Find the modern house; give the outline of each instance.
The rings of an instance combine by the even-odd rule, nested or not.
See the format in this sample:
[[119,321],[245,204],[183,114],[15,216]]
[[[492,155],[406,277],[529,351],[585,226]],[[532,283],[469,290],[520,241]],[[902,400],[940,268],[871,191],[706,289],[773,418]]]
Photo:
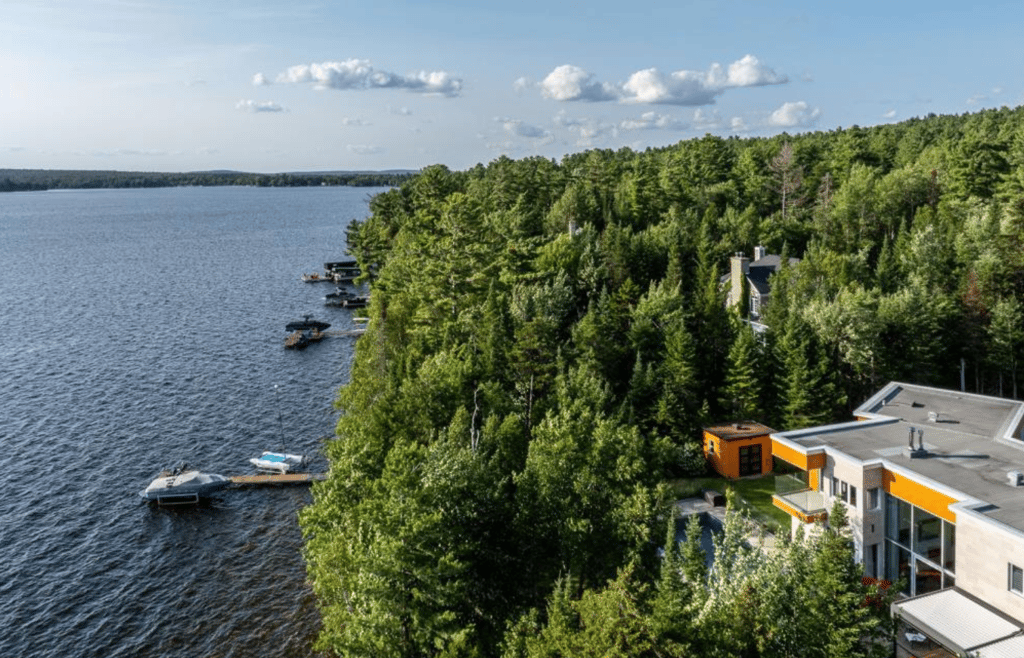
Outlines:
[[703,429],[703,443],[704,455],[708,462],[720,475],[730,478],[736,478],[767,473],[773,469],[771,437],[774,430],[762,424],[751,421],[712,426]]
[[[752,261],[740,252],[730,258],[730,273],[722,278],[722,282],[726,289],[726,307],[738,306],[752,322],[760,322],[762,310],[769,301],[771,289],[769,282],[770,277],[782,267],[782,256],[767,254],[764,246],[755,247]],[[799,259],[790,259],[790,263],[796,263]]]
[[855,411],[856,421],[771,434],[772,455],[796,467],[797,476],[782,478],[773,502],[792,516],[793,527],[827,516],[835,500],[845,504],[856,552],[868,576],[902,584],[902,597],[892,607],[901,620],[896,643],[896,656],[1005,658],[1024,655],[1024,421],[1024,402],[894,382],[884,387]]

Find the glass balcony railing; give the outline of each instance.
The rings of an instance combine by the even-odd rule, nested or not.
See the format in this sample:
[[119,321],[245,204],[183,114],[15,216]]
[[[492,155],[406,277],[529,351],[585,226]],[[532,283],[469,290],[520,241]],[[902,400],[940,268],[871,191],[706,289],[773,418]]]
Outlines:
[[776,492],[773,498],[773,504],[793,516],[797,517],[806,522],[819,518],[827,512],[824,495],[817,491],[810,489],[807,483],[807,475],[804,471],[794,474],[780,475],[775,478],[775,488]]
[[809,489],[806,473],[778,475],[775,478],[775,493],[781,495],[790,493],[795,491],[799,491]]
[[827,512],[826,508],[824,496],[819,492],[806,489],[802,491],[795,491],[783,494],[776,494],[775,498],[803,513],[805,515],[810,516]]

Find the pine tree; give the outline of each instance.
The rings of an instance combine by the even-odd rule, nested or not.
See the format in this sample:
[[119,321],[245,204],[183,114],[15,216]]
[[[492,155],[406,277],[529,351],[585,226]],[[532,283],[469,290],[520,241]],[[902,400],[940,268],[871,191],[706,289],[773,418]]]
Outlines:
[[721,406],[731,413],[731,417],[738,420],[747,419],[761,420],[763,416],[762,399],[762,386],[763,380],[761,350],[761,345],[751,328],[741,325],[736,332],[736,336],[728,356],[724,386],[722,392]]

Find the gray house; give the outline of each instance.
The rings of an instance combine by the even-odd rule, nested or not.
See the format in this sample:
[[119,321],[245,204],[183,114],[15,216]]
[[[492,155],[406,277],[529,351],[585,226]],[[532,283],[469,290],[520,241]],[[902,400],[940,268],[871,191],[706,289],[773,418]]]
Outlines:
[[[762,310],[770,300],[770,277],[781,268],[783,258],[779,255],[767,254],[764,246],[756,246],[752,260],[741,253],[736,253],[730,260],[730,273],[722,278],[723,283],[726,287],[726,306],[729,307],[745,305],[748,318],[754,322],[760,322]],[[789,258],[790,264],[798,263],[799,259]],[[743,298],[746,290],[746,299]]]

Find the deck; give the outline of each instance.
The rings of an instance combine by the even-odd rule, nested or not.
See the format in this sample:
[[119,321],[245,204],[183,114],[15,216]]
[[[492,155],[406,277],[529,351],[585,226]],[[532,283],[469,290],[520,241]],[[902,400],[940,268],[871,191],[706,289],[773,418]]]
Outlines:
[[252,486],[295,485],[309,484],[314,481],[321,481],[326,478],[326,474],[298,473],[288,473],[284,474],[263,474],[231,476],[229,478],[233,486],[239,487]]

